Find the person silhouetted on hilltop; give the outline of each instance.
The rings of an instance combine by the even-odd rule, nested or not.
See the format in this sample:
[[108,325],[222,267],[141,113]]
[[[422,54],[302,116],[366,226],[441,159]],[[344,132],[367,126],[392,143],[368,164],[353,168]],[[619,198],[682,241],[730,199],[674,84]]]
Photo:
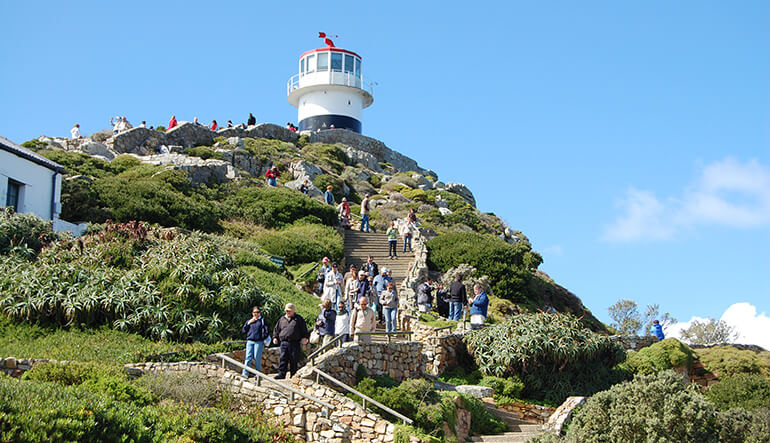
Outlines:
[[660,324],[658,320],[654,320],[651,328],[653,333],[658,339],[659,340],[663,340],[665,337],[662,326]]
[[233,124],[231,120],[228,120],[227,123],[226,128],[233,128]]
[[177,126],[177,121],[175,115],[172,115],[167,127],[167,130],[169,130]]
[[75,124],[71,130],[71,135],[73,139],[78,139],[82,138],[82,136],[80,130],[80,126],[79,124]]
[[210,128],[212,131],[216,131],[218,127],[216,120],[212,120],[212,122]]
[[247,124],[248,126],[252,126],[256,124],[256,119],[251,112],[250,114],[249,112],[249,116],[247,120]]

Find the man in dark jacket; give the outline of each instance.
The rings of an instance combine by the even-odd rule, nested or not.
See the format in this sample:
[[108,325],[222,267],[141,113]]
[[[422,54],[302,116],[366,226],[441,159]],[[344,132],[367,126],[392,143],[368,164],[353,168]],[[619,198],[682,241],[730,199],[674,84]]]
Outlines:
[[358,292],[354,301],[355,304],[358,304],[360,299],[363,297],[368,297],[371,286],[368,280],[366,271],[362,270],[358,272],[358,280],[359,278],[358,287]]
[[[251,360],[254,360],[254,367],[257,371],[261,371],[261,358],[264,347],[266,344],[265,342],[270,336],[269,326],[267,320],[262,317],[259,306],[252,307],[252,318],[246,321],[242,329],[242,333],[246,335],[246,349],[244,366],[251,366]],[[243,377],[247,377],[251,374],[245,369],[241,372]]]
[[288,368],[292,377],[297,372],[300,349],[300,345],[308,342],[309,334],[305,321],[300,315],[295,313],[294,305],[290,303],[285,306],[285,315],[278,320],[273,332],[273,342],[280,345],[280,358],[277,379],[284,379]]
[[418,287],[416,293],[416,301],[418,308],[419,312],[424,313],[430,312],[432,306],[433,298],[432,292],[434,288],[432,286],[432,278],[427,278],[425,282],[421,283]]
[[369,255],[366,263],[362,266],[362,270],[366,271],[368,275],[369,276],[374,277],[378,276],[379,272],[378,271],[378,266],[374,261],[373,256]]
[[467,301],[466,289],[464,284],[462,282],[462,277],[458,274],[455,281],[450,286],[449,293],[449,319],[451,320],[460,321],[462,314],[463,306]]

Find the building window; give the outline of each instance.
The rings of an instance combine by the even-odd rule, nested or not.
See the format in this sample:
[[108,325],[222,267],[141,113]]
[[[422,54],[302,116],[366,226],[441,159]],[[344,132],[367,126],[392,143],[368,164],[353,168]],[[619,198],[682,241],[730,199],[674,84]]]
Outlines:
[[318,54],[317,63],[317,71],[327,71],[328,69],[328,53],[320,53]]
[[352,55],[345,54],[345,58],[344,71],[347,73],[353,73],[354,71],[354,59]]
[[314,72],[315,68],[315,63],[314,65],[315,59],[315,55],[310,55],[305,59],[307,59],[306,68],[306,73],[310,73]]
[[19,198],[22,184],[13,180],[9,179],[7,188],[6,205],[8,207],[12,207],[18,211],[19,207]]
[[302,58],[300,62],[300,71],[301,75],[304,75],[305,73],[305,58]]
[[342,72],[342,64],[343,58],[341,53],[331,53],[331,65],[332,71],[338,72]]
[[361,76],[361,60],[357,58],[355,60],[355,76],[360,78]]

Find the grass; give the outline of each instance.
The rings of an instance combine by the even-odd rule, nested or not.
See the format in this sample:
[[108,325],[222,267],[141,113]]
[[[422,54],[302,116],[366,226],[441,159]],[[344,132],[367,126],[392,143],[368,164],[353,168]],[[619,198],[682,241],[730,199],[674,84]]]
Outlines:
[[442,319],[435,315],[430,313],[424,313],[420,314],[419,321],[427,325],[435,328],[439,328],[447,326],[456,326],[458,322],[451,320],[446,320]]
[[309,328],[314,326],[316,317],[320,311],[319,305],[320,299],[313,295],[296,288],[295,284],[284,276],[268,272],[253,266],[239,268],[253,277],[258,288],[265,293],[275,296],[281,304],[292,303],[295,305],[295,312],[302,316],[305,320]]

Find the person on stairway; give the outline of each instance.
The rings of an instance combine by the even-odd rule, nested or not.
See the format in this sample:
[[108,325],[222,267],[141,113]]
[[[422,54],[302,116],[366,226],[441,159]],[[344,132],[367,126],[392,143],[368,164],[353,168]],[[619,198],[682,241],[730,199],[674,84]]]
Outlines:
[[363,332],[374,332],[376,327],[373,310],[368,307],[368,300],[366,297],[362,297],[359,301],[359,308],[352,310],[350,328],[353,333],[355,341],[361,343],[371,343],[371,335],[359,335]]
[[396,332],[398,305],[398,296],[394,285],[392,281],[387,283],[387,288],[381,292],[380,297],[384,312],[386,327],[386,332]]
[[[246,337],[245,366],[251,366],[252,359],[254,362],[254,369],[261,371],[261,363],[263,350],[266,345],[269,344],[270,334],[269,324],[265,318],[261,317],[261,309],[257,306],[252,307],[252,317],[242,326],[242,332]],[[248,377],[252,376],[245,368],[242,372],[242,377]]]
[[365,197],[362,201],[360,207],[360,214],[362,218],[360,229],[360,231],[368,233],[370,232],[369,217],[370,210],[369,205],[369,199],[371,195],[367,193]]
[[398,231],[395,226],[395,222],[391,222],[389,227],[386,233],[388,240],[389,255],[389,259],[396,259],[397,255],[396,251],[398,235]]
[[316,321],[316,329],[322,340],[322,346],[331,342],[335,335],[336,318],[337,314],[333,308],[332,300],[328,299],[324,299],[321,304],[321,310]]
[[338,302],[342,297],[342,289],[343,279],[342,275],[338,270],[338,266],[336,262],[332,264],[331,270],[326,273],[324,281],[323,298],[327,298],[334,303]]

